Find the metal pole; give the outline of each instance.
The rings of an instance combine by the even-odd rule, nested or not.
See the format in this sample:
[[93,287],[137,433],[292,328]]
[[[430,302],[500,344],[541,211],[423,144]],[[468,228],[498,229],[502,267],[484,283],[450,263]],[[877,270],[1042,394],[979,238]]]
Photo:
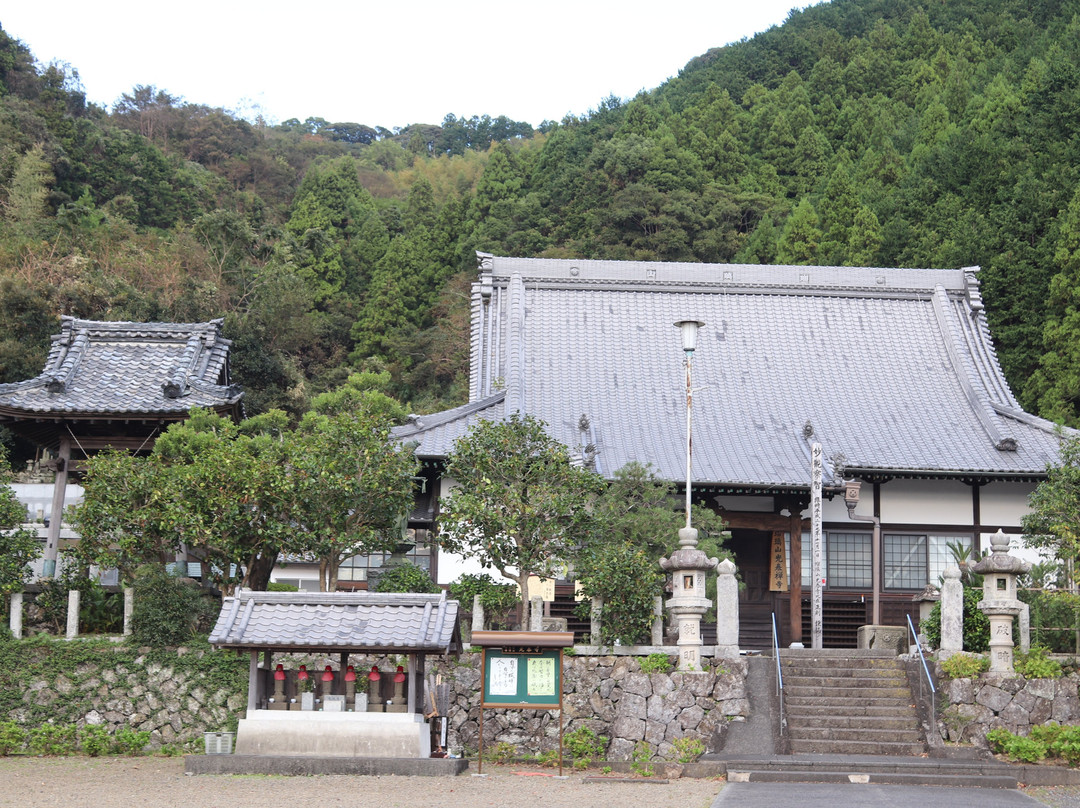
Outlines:
[[685,355],[686,377],[686,482],[685,500],[686,528],[691,527],[691,496],[692,462],[692,364],[693,351],[686,351]]

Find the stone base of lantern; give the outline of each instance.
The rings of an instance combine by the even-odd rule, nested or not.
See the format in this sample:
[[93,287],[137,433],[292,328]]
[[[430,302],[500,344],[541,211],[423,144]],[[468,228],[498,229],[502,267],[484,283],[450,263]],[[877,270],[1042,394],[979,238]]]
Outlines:
[[420,714],[291,711],[249,710],[246,718],[239,720],[235,748],[236,755],[275,756],[428,758],[431,752],[429,727]]
[[909,632],[906,626],[869,625],[859,626],[857,633],[857,648],[864,650],[884,650],[893,652],[897,654],[907,653],[909,649]]

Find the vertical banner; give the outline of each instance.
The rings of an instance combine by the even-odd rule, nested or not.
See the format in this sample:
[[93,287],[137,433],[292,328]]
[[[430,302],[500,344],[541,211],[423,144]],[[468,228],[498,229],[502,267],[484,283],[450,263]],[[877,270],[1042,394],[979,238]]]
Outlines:
[[811,649],[819,649],[823,648],[823,611],[822,604],[824,579],[822,544],[822,502],[823,458],[821,443],[813,443],[812,448],[811,513],[811,540],[812,544],[811,567],[812,586],[811,597]]
[[773,531],[770,556],[770,591],[777,592],[789,592],[785,545],[785,531]]

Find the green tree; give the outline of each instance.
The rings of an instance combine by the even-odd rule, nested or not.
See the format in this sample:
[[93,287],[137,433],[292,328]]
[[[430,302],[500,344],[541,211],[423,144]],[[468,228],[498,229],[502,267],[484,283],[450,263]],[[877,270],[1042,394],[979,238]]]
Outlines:
[[1039,484],[1029,498],[1030,512],[1022,517],[1023,540],[1027,546],[1049,550],[1060,560],[1074,562],[1080,558],[1080,436],[1061,434],[1059,463],[1048,465],[1046,479]]
[[8,466],[5,448],[0,444],[0,596],[19,591],[31,578],[30,564],[42,554],[42,545],[34,531],[23,527],[26,516],[26,508],[18,501],[9,485],[12,475]]
[[391,419],[383,409],[362,407],[326,415],[312,411],[304,416],[289,443],[292,499],[289,508],[293,531],[290,549],[298,553],[309,553],[319,560],[321,590],[335,591],[340,563],[353,555],[393,550],[401,539],[405,521],[413,505],[413,480],[418,464],[411,451],[394,443],[390,435]]
[[598,474],[571,464],[567,448],[547,434],[542,420],[515,412],[502,421],[479,421],[456,443],[447,463],[446,475],[459,483],[445,504],[436,543],[443,549],[470,557],[518,584],[521,593],[523,626],[530,624],[527,581],[530,574],[548,578],[571,559],[575,550],[594,529],[589,502],[603,487]]
[[818,215],[808,198],[804,197],[789,217],[782,230],[778,245],[776,259],[783,264],[797,264],[804,265],[813,263],[817,260],[822,234],[819,225]]
[[[575,573],[586,596],[603,598],[601,640],[606,645],[618,640],[625,644],[637,643],[648,637],[653,619],[654,597],[663,593],[664,576],[657,562],[676,547],[678,531],[684,524],[685,515],[675,495],[675,486],[656,477],[650,466],[632,462],[617,471],[614,478],[596,499],[592,510],[597,526],[575,556]],[[699,546],[711,556],[717,554],[722,542],[723,523],[719,516],[707,508],[695,507],[692,511],[693,524],[699,529]]]

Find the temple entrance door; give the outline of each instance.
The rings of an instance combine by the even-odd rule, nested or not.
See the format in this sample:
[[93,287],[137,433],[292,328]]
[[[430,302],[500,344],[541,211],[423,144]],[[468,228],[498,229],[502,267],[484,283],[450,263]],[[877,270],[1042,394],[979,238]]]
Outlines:
[[774,598],[769,586],[769,562],[772,532],[752,529],[733,529],[731,540],[726,544],[735,554],[735,561],[742,583],[739,594],[740,648],[752,650],[765,650],[771,648],[772,642],[771,620],[774,609]]

